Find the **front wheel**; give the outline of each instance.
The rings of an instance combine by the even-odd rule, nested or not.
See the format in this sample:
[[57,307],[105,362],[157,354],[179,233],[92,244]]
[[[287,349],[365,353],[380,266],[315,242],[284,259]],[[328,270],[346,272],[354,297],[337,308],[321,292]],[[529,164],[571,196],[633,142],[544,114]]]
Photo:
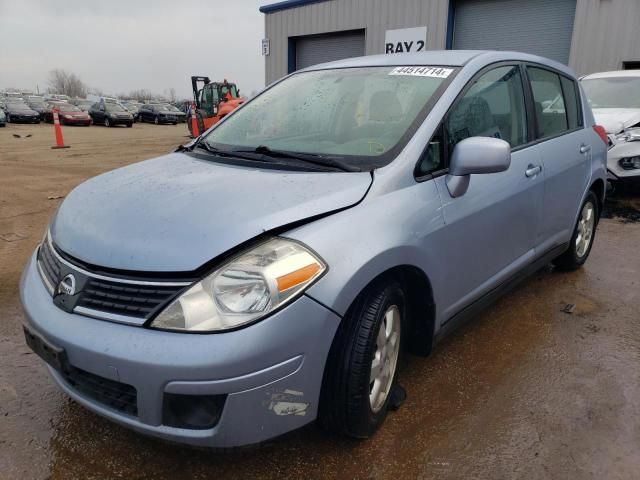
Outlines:
[[107,127],[111,127],[112,125],[112,124],[109,118],[107,117],[105,117],[104,124]]
[[159,117],[157,116],[155,116],[154,122],[157,126],[159,123]]
[[590,253],[595,235],[599,216],[598,203],[596,196],[593,191],[590,191],[581,208],[579,216],[571,238],[569,248],[563,254],[556,258],[553,262],[556,267],[562,270],[575,270],[581,267],[586,261]]
[[127,123],[126,126],[127,128],[131,128],[133,124],[134,123]]
[[406,314],[406,297],[401,285],[395,280],[378,281],[365,290],[358,298],[347,315],[342,321],[331,348],[325,371],[319,410],[319,421],[326,429],[357,438],[367,438],[374,434],[386,417],[389,400],[397,379],[397,366],[400,358]]

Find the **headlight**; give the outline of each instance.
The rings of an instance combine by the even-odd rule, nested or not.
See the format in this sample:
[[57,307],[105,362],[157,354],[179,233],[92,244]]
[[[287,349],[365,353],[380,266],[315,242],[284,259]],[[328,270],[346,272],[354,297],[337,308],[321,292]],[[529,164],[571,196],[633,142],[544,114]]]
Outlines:
[[323,261],[301,244],[293,241],[280,238],[274,238],[232,259],[184,292],[153,320],[150,326],[156,328],[191,332],[218,331],[232,329],[259,319],[298,296],[327,269]]
[[639,169],[640,169],[640,156],[635,156],[633,157],[629,157],[620,159],[619,163],[622,168],[626,170]]
[[74,118],[70,115],[64,115],[64,118],[69,119],[71,119]]

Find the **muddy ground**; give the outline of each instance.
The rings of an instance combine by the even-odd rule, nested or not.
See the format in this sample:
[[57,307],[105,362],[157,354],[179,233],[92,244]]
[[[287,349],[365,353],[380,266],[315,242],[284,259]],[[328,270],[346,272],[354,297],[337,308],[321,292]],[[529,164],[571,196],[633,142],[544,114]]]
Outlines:
[[[546,268],[440,345],[429,359],[407,357],[401,368],[401,380],[409,396],[399,411],[390,414],[383,428],[372,441],[356,441],[329,436],[313,425],[254,450],[223,454],[167,444],[135,434],[92,414],[65,397],[51,382],[41,361],[24,345],[21,329],[22,313],[18,298],[18,281],[24,264],[42,236],[46,224],[62,198],[73,186],[100,172],[166,152],[185,140],[185,126],[135,125],[133,129],[97,127],[63,129],[70,150],[51,150],[53,135],[50,126],[7,126],[0,134],[0,479],[216,478],[274,478],[559,479],[640,479],[640,223],[628,223],[614,212],[600,223],[591,257],[582,271],[561,274]],[[573,313],[562,313],[566,304],[576,304]],[[13,138],[13,134],[32,134],[31,138]],[[634,205],[634,200],[623,200],[624,206]]]

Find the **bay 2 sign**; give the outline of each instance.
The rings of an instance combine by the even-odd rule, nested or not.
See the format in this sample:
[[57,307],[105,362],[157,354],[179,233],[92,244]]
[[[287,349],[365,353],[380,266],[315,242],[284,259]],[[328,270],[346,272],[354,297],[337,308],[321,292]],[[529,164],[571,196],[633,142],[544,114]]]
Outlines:
[[426,47],[427,27],[421,27],[387,30],[385,34],[385,54],[398,53],[410,53],[424,51]]

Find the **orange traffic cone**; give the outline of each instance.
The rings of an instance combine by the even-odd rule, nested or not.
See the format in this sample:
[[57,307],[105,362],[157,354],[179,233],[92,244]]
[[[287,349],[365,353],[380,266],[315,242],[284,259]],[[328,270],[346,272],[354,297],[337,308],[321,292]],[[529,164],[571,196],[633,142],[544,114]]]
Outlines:
[[196,104],[194,103],[191,108],[191,115],[192,137],[195,138],[199,136],[200,135],[196,116]]
[[54,107],[53,111],[54,128],[56,141],[56,145],[51,147],[52,149],[69,148],[71,147],[64,144],[60,123],[59,118],[59,109]]

